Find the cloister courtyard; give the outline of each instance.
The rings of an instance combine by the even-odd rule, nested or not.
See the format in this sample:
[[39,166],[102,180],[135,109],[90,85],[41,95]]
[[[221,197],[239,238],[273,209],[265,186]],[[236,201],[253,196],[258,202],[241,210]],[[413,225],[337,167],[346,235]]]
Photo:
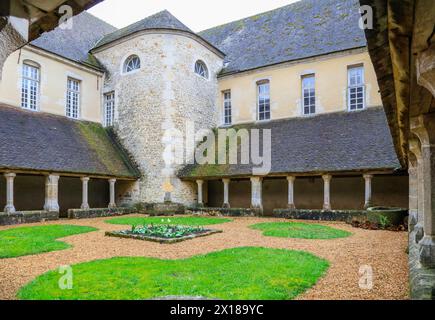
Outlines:
[[[359,229],[342,222],[321,222],[255,217],[225,217],[183,216],[159,218],[148,218],[144,215],[135,214],[119,217],[110,217],[76,220],[61,220],[52,222],[0,227],[0,299],[156,299],[171,296],[181,296],[226,299],[408,299],[407,232]],[[203,225],[223,232],[178,243],[167,244],[106,236],[105,232],[125,230],[141,222],[148,223],[171,223],[193,225]],[[71,265],[72,277],[72,287],[60,289],[59,283],[64,274],[58,271]],[[371,275],[372,286],[363,279]]]

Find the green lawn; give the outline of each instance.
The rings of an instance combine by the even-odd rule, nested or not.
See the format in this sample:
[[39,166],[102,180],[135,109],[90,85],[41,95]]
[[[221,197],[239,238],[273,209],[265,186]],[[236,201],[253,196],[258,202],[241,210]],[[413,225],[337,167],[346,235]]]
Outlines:
[[290,238],[313,239],[330,239],[348,237],[352,233],[345,231],[317,224],[311,224],[296,222],[272,222],[270,223],[261,223],[250,226],[253,229],[262,230],[265,236],[279,237]]
[[47,252],[66,249],[70,247],[70,245],[64,242],[56,241],[56,239],[72,235],[94,231],[98,229],[89,227],[66,225],[50,225],[48,226],[22,227],[4,230],[0,231],[0,258],[8,258]]
[[231,219],[224,218],[202,217],[183,217],[177,216],[179,217],[123,217],[110,219],[105,221],[106,223],[124,225],[139,225],[162,224],[180,225],[191,226],[198,226],[219,224],[232,221]]
[[41,275],[25,286],[17,293],[20,299],[48,300],[59,299],[105,300],[114,299],[118,300],[125,299],[132,300],[171,296],[201,296],[220,299],[266,299],[271,300],[292,299],[314,285],[319,278],[325,273],[329,265],[327,261],[306,252],[289,250],[252,247],[234,248],[181,260],[164,260],[141,257],[120,257],[83,263],[72,266],[73,280],[73,288],[69,290],[59,290],[59,280],[63,275],[56,270]]

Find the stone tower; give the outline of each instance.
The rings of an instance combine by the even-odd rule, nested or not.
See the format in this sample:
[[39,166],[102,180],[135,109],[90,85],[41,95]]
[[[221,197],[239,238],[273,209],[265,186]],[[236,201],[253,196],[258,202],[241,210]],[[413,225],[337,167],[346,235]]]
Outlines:
[[[176,178],[175,174],[180,165],[168,165],[164,160],[164,153],[167,141],[164,137],[168,130],[176,129],[185,134],[187,121],[194,123],[195,131],[202,129],[210,129],[218,125],[218,91],[217,76],[223,65],[223,53],[195,34],[166,10],[156,14],[103,38],[92,51],[94,55],[106,70],[103,93],[115,92],[116,109],[114,129],[123,145],[135,159],[142,173],[142,178],[136,185],[131,202],[159,203],[169,199],[173,202],[189,205],[195,202],[196,192],[193,183],[183,182]],[[195,65],[199,60],[205,65],[208,74],[204,77],[195,73]],[[139,58],[140,67],[127,72],[126,65],[132,58]],[[133,63],[137,67],[137,59]]]

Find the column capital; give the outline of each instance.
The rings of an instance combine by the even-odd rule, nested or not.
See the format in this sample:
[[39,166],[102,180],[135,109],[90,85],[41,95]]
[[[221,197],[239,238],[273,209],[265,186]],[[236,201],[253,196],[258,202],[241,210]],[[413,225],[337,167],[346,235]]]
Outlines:
[[251,177],[250,176],[250,181],[253,182],[261,182],[263,179],[263,177],[255,176]]
[[418,138],[420,142],[422,147],[433,145],[435,145],[435,114],[424,114],[410,118],[410,126],[411,132],[415,134]]
[[199,180],[196,180],[196,182],[198,185],[202,185],[204,182],[205,181],[201,179],[197,179]]
[[375,176],[372,174],[363,174],[363,178],[367,180],[369,180],[373,178]]
[[225,184],[229,184],[231,180],[230,178],[225,178],[221,180],[223,181],[222,182]]
[[116,183],[117,179],[113,178],[112,178],[108,180],[110,184],[111,183]]
[[324,174],[326,175],[322,175],[322,179],[326,182],[327,182],[331,181],[332,177],[332,175],[328,174]]
[[11,172],[8,172],[4,173],[4,176],[7,178],[15,178],[16,176],[16,174]]
[[90,181],[90,178],[88,177],[82,177],[80,178],[82,182],[86,182]]
[[286,177],[289,182],[294,182],[296,179],[296,177],[294,176],[288,176]]
[[420,142],[418,138],[410,138],[408,142],[410,152],[417,158],[417,162],[421,160],[421,147]]

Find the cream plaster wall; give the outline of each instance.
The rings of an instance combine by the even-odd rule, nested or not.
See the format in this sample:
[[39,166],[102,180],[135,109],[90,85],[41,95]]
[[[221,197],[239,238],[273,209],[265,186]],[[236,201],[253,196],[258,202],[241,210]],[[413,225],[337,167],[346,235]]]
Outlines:
[[80,103],[80,119],[96,122],[102,122],[100,93],[102,84],[102,74],[59,57],[26,47],[21,50],[16,51],[9,56],[6,61],[3,68],[3,81],[0,82],[0,102],[21,108],[21,78],[23,61],[30,60],[40,65],[40,92],[39,111],[60,115],[65,115],[66,105],[66,100],[67,78],[71,77],[81,81],[80,90],[81,90]]
[[[257,93],[256,82],[263,79],[269,79],[271,93],[271,118],[275,119],[302,116],[301,97],[301,75],[315,73],[316,99],[316,113],[343,111],[347,110],[347,70],[348,66],[360,64],[364,65],[366,92],[366,107],[378,106],[382,105],[375,73],[368,53],[364,48],[350,51],[328,55],[321,57],[311,58],[291,63],[282,64],[223,77],[219,79],[219,91],[231,90],[232,100],[233,123],[251,122],[256,120]],[[222,124],[223,95],[220,94],[219,111]]]

